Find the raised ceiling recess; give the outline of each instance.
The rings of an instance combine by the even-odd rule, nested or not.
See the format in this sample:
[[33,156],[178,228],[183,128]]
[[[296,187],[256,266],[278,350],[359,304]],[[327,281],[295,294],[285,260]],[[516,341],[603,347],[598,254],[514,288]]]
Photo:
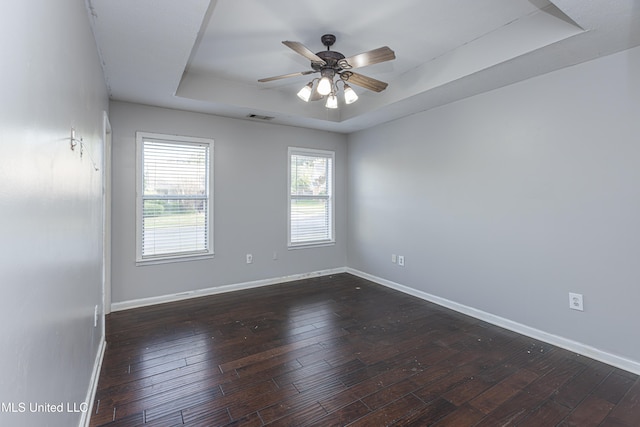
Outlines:
[[[342,132],[350,132],[470,96],[640,44],[640,11],[637,2],[613,0],[450,0],[439,2],[404,0],[377,3],[373,8],[369,0],[338,1],[238,0],[88,0],[92,22],[112,99],[246,119],[249,114],[275,117],[269,122]],[[356,52],[368,52],[374,46],[392,46],[396,59],[367,64],[365,72],[370,81],[346,79],[360,98],[348,108],[327,109],[322,102],[305,103],[296,98],[297,91],[310,81],[307,72],[323,72],[321,62],[312,60],[294,49],[300,46],[316,47],[311,52],[327,64],[336,60],[336,74],[342,75],[347,69],[339,63]],[[324,34],[336,36],[335,43],[346,58],[337,58],[334,47],[322,53],[318,40]],[[277,76],[292,72],[292,77],[257,82],[266,76]],[[282,49],[282,40],[296,40],[286,49]],[[359,64],[346,62],[355,69]]]

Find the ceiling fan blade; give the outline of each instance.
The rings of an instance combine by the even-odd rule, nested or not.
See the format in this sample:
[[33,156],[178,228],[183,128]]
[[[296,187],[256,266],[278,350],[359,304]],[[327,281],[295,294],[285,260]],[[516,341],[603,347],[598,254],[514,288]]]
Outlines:
[[345,69],[358,68],[395,59],[395,52],[386,46],[366,52],[362,53],[343,59],[338,62],[341,67]]
[[311,71],[307,71],[292,73],[276,76],[265,78],[259,79],[258,82],[268,82],[281,79],[299,76],[311,74],[317,72],[315,71],[309,70]]
[[318,93],[317,88],[317,86],[313,88],[311,96],[309,100],[312,101],[317,101],[323,99],[324,97]]
[[379,92],[385,90],[388,84],[379,80],[360,74],[348,71],[347,71],[340,74],[341,79],[347,82],[364,88],[372,91]]
[[327,65],[325,61],[310,50],[300,42],[292,41],[282,41],[282,43],[299,54],[310,60],[311,62],[316,63],[323,65]]

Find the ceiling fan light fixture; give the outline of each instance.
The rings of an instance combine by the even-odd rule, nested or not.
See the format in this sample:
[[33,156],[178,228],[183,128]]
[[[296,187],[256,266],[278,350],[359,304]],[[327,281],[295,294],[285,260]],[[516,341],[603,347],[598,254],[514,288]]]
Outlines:
[[332,90],[333,83],[331,78],[325,76],[320,79],[317,89],[317,91],[320,95],[325,96],[330,94]]
[[326,102],[325,107],[331,109],[337,109],[338,107],[338,101],[337,96],[333,93],[331,93],[327,98]]
[[[345,81],[349,81],[356,86],[376,92],[385,90],[388,84],[379,80],[351,71],[351,69],[364,67],[370,65],[388,61],[396,59],[395,54],[387,45],[382,47],[348,57],[339,52],[330,49],[337,39],[334,34],[326,34],[321,37],[322,43],[328,50],[315,53],[300,42],[292,41],[282,41],[283,44],[311,62],[311,70],[292,73],[259,79],[258,82],[265,83],[281,79],[319,73],[320,77],[314,79],[300,90],[297,95],[300,99],[306,102],[319,100],[325,98],[325,104],[326,108],[334,109],[338,108],[337,95],[339,88],[337,84],[340,80],[343,84],[344,102],[347,106],[358,100],[358,95]],[[317,79],[319,84],[314,85]],[[333,81],[338,76],[337,81]]]
[[354,90],[348,85],[345,82],[344,87],[344,93],[345,103],[347,104],[351,104],[358,100],[358,96]]
[[312,92],[313,81],[311,82],[310,82],[301,89],[297,94],[298,97],[305,102],[309,102]]

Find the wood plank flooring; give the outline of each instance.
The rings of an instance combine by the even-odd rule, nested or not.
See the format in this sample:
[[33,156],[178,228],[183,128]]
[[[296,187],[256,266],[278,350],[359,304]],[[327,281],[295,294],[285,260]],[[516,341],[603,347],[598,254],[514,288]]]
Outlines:
[[106,349],[90,426],[388,426],[392,425],[429,426],[640,426],[640,382],[638,376],[477,320],[347,274],[340,274],[114,313],[108,316]]

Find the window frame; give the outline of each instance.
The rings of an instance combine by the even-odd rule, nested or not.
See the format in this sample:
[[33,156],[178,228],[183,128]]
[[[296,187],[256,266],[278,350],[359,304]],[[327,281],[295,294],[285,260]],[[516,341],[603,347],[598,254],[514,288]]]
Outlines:
[[[144,265],[186,261],[213,258],[214,254],[214,199],[213,195],[214,183],[214,139],[197,137],[146,132],[137,131],[136,136],[136,265]],[[143,220],[144,192],[144,142],[151,140],[170,144],[193,145],[208,145],[207,181],[206,186],[207,214],[206,231],[207,248],[203,251],[177,252],[147,256],[143,256]]]
[[[335,151],[296,147],[288,147],[287,162],[287,244],[288,250],[327,246],[335,245],[335,182]],[[300,200],[309,199],[318,199],[318,198],[327,200],[329,204],[329,210],[330,218],[328,226],[330,227],[329,233],[330,237],[325,239],[301,242],[292,242],[292,235],[291,231],[292,223],[291,210],[292,200],[296,199]],[[292,155],[298,155],[314,157],[322,157],[331,159],[330,176],[329,194],[325,196],[321,195],[308,196],[304,195],[291,195]]]

